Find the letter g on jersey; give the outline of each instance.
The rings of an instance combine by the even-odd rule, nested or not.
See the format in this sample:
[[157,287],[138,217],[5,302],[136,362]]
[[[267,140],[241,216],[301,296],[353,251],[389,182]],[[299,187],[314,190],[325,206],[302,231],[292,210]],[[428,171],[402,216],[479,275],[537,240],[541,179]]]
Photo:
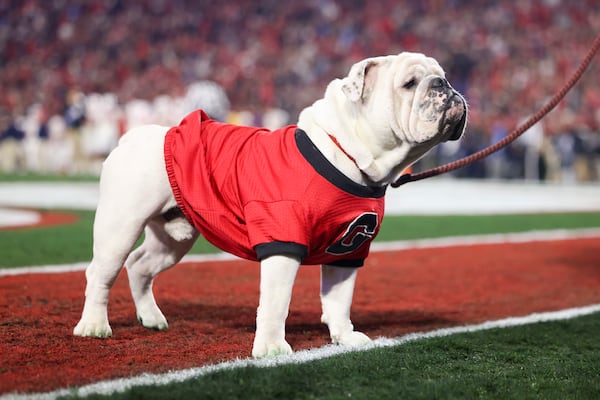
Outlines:
[[360,247],[364,243],[371,240],[375,234],[378,223],[378,217],[376,213],[363,213],[351,222],[345,232],[340,239],[331,245],[326,250],[326,252],[333,255],[343,255],[351,253]]

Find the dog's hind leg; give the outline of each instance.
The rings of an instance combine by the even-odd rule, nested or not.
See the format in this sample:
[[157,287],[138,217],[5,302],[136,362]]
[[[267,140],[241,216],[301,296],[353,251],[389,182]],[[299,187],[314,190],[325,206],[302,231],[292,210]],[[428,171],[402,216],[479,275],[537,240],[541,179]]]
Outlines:
[[74,329],[73,333],[78,336],[109,337],[112,333],[108,320],[107,308],[110,290],[114,283],[123,265],[125,259],[141,233],[146,222],[146,215],[123,215],[123,209],[132,209],[124,204],[126,202],[115,199],[115,195],[105,196],[103,177],[101,183],[101,198],[96,213],[94,223],[94,237],[93,258],[86,271],[86,278],[85,303],[80,321]]
[[125,263],[128,274],[130,287],[136,308],[137,318],[144,327],[161,330],[166,329],[168,324],[166,319],[156,303],[152,289],[154,279],[160,272],[169,268],[179,261],[189,250],[198,236],[198,232],[189,224],[182,215],[172,219],[166,220],[162,215],[151,220],[145,228],[145,239],[141,246],[131,253]]
[[107,337],[113,335],[108,320],[107,306],[109,297],[109,292],[121,269],[125,260],[148,221],[174,205],[175,201],[172,194],[165,168],[163,154],[163,144],[167,128],[155,126],[146,126],[132,131],[123,138],[104,163],[100,181],[100,194],[94,222],[94,236],[93,259],[86,271],[87,284],[85,294],[85,302],[81,318],[73,332],[77,336]]
[[86,277],[87,283],[85,293],[85,303],[81,318],[73,331],[74,335],[81,336],[106,337],[112,336],[112,331],[109,324],[107,311],[109,292],[121,269],[125,258],[143,229],[143,221],[118,221],[122,224],[111,224],[103,217],[104,211],[99,209],[96,214],[94,229],[94,255],[92,261],[86,270]]

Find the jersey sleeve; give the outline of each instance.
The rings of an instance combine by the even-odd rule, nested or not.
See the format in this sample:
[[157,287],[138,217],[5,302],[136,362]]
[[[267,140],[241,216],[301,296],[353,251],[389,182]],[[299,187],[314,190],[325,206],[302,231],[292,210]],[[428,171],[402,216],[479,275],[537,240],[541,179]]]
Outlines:
[[284,201],[268,202],[253,201],[244,206],[244,215],[248,230],[249,245],[256,251],[257,259],[261,260],[272,255],[285,254],[296,256],[302,261],[307,255],[309,240],[304,213],[297,201]]

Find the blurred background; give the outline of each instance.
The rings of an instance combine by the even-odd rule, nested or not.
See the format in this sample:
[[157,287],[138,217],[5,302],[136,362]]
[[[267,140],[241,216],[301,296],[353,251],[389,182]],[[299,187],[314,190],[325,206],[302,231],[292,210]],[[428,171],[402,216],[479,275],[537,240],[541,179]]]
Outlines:
[[[600,31],[600,2],[596,0],[571,0],[467,1],[454,0],[374,1],[316,0],[289,2],[274,0],[105,0],[0,0],[0,173],[98,174],[101,162],[126,130],[145,123],[176,125],[185,114],[200,106],[215,118],[234,123],[274,128],[296,122],[299,111],[321,97],[329,80],[345,76],[351,65],[362,58],[408,51],[422,52],[439,60],[453,86],[465,95],[471,110],[467,136],[461,142],[441,145],[417,164],[417,171],[464,156],[499,140],[540,107],[567,81]],[[587,73],[557,109],[513,144],[482,161],[454,172],[456,177],[543,181],[572,183],[600,180],[600,57],[596,58]]]

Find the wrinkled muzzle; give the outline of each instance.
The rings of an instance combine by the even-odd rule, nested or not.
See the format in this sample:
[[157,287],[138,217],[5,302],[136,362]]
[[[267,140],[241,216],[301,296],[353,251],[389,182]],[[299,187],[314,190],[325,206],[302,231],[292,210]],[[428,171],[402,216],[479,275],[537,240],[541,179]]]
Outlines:
[[455,141],[461,138],[465,130],[467,118],[467,107],[465,99],[457,92],[452,88],[453,94],[447,104],[447,108],[444,112],[444,114],[440,121],[440,132],[442,132],[446,140]]
[[446,79],[439,77],[431,80],[429,84],[429,91],[428,96],[434,99],[432,102],[434,104],[443,100],[443,105],[439,104],[438,109],[441,114],[439,121],[438,131],[441,135],[443,141],[454,141],[460,139],[465,129],[467,116],[467,105],[465,100],[462,95],[453,88]]
[[414,96],[419,100],[414,103],[410,126],[408,133],[412,138],[414,143],[431,143],[435,144],[446,141],[460,139],[465,129],[467,117],[467,105],[465,99],[442,77],[435,77],[421,83]]

